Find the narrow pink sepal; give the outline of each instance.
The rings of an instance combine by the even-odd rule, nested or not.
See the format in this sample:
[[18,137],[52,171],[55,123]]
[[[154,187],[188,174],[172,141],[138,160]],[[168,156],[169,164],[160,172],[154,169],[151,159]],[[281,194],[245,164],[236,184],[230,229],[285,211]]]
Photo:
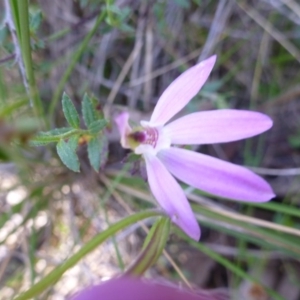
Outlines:
[[251,171],[243,167],[226,162],[213,157],[187,150],[172,147],[170,148],[159,152],[158,157],[173,175],[184,182],[194,187],[207,192],[211,194],[230,199],[251,202],[264,202],[269,200],[275,196],[273,191],[269,184],[263,179]]
[[132,130],[129,124],[128,119],[129,121],[129,116],[128,112],[122,112],[116,117],[114,119],[118,127],[119,132],[121,137],[121,144],[123,148],[129,148],[126,141],[126,137]]
[[170,137],[173,144],[204,144],[229,142],[251,137],[261,133],[272,127],[273,122],[269,117],[261,113],[251,111],[228,109],[218,110],[198,112],[187,115],[176,120],[165,126],[165,129]]
[[179,185],[173,177],[167,170],[160,160],[156,156],[148,155],[144,155],[145,159],[149,185],[152,192],[155,198],[174,223],[180,227],[186,234],[195,240],[199,240],[200,236],[200,229],[192,210],[185,195],[183,191]]
[[159,99],[157,104],[151,117],[150,123],[159,125],[163,125],[167,122],[177,113],[197,94],[204,84],[209,76],[214,65],[216,60],[216,55],[209,58],[190,68],[183,73],[172,82],[163,93]]

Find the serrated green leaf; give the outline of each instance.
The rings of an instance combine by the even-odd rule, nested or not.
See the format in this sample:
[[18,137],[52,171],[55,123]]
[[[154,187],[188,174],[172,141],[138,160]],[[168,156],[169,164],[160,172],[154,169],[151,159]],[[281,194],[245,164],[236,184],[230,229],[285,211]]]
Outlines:
[[101,144],[100,161],[100,167],[104,166],[106,164],[108,157],[108,141],[106,137],[106,136],[103,135],[99,137]]
[[62,105],[64,114],[66,119],[70,126],[71,126],[74,128],[79,128],[80,122],[78,113],[74,105],[68,95],[64,92],[62,100]]
[[101,142],[99,138],[97,137],[93,138],[88,142],[88,157],[91,165],[97,173],[99,171],[101,158]]
[[90,98],[87,93],[84,96],[82,103],[82,113],[85,124],[85,125],[89,128],[90,125],[97,120],[97,113],[93,104]]
[[78,146],[79,136],[77,135],[73,135],[73,137],[72,135],[68,141],[68,143],[71,149],[76,153],[77,148]]
[[90,133],[92,134],[96,134],[98,133],[107,126],[108,122],[104,119],[100,119],[102,120],[97,120],[91,123],[88,127]]
[[57,152],[62,162],[70,169],[75,172],[79,172],[79,160],[75,150],[74,152],[74,143],[70,142],[65,142],[64,140],[60,140],[57,144]]
[[108,154],[108,144],[107,140],[105,136],[101,136],[93,138],[88,142],[88,155],[90,163],[96,172],[98,172],[100,167],[104,165],[106,163]]

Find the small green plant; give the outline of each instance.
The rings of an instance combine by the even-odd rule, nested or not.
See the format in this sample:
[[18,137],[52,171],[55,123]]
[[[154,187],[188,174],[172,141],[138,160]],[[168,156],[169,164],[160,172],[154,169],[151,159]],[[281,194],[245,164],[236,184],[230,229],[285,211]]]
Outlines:
[[86,128],[81,128],[80,119],[79,115],[73,103],[68,95],[64,92],[62,99],[62,104],[63,112],[69,126],[38,133],[31,141],[31,145],[38,146],[45,145],[51,143],[57,143],[56,148],[58,154],[63,163],[70,169],[75,172],[79,172],[80,168],[79,158],[77,154],[77,149],[79,145],[87,144],[88,155],[90,163],[97,173],[101,165],[103,165],[106,159],[105,150],[107,143],[106,138],[103,132],[108,123],[103,116],[102,112],[97,111],[91,98],[86,94],[84,95],[82,103],[82,116]]

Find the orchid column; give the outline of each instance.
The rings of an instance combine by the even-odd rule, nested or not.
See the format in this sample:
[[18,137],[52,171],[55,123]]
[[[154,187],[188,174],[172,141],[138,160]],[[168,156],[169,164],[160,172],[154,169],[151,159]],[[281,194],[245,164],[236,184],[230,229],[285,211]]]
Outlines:
[[127,112],[120,114],[115,120],[118,126],[121,137],[121,143],[124,148],[130,148],[137,154],[141,154],[145,161],[149,185],[154,196],[174,224],[178,225],[187,235],[196,240],[200,239],[200,228],[183,191],[172,175],[191,186],[215,195],[240,201],[263,202],[270,200],[275,195],[267,182],[246,168],[239,166],[202,154],[174,146],[179,145],[209,144],[235,141],[257,135],[271,128],[272,120],[266,115],[256,112],[230,109],[198,112],[187,115],[169,123],[170,119],[184,107],[199,91],[206,81],[216,61],[216,56],[213,56],[189,69],[172,82],[159,99],[152,115],[150,121],[141,121],[141,125],[135,128],[131,128],[128,122],[129,116]]

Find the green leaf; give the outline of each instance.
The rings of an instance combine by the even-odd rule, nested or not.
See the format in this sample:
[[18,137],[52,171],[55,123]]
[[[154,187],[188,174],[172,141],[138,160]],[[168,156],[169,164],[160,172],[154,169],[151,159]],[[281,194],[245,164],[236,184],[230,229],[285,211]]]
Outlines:
[[34,11],[30,11],[29,18],[29,23],[30,31],[36,33],[39,28],[43,18],[42,14],[40,10],[36,10]]
[[143,211],[127,217],[116,223],[112,225],[107,229],[103,231],[95,236],[90,240],[83,245],[81,249],[69,258],[63,263],[59,265],[43,278],[32,286],[25,292],[16,298],[15,300],[22,300],[31,299],[39,295],[49,287],[53,286],[67,270],[74,266],[83,258],[102,244],[107,239],[115,234],[122,229],[136,223],[141,220],[151,217],[161,215],[161,213],[154,211]]
[[170,226],[170,218],[163,217],[156,221],[150,230],[144,243],[142,252],[138,256],[134,262],[128,269],[125,273],[127,275],[140,276],[155,263],[160,256],[163,251],[169,236]]
[[92,134],[96,134],[98,133],[107,126],[108,122],[104,119],[100,119],[102,120],[97,120],[91,123],[88,127],[90,133]]
[[85,125],[89,128],[91,124],[97,120],[97,116],[96,118],[97,113],[91,100],[87,93],[85,93],[82,103],[82,113],[85,124]]
[[103,166],[104,166],[107,161],[108,155],[108,141],[106,137],[106,136],[103,135],[99,137],[101,143],[100,160],[100,167]]
[[94,137],[96,138],[92,138],[88,143],[88,156],[90,163],[96,172],[98,172],[100,167],[100,162],[101,156],[100,158],[101,147],[101,143],[98,137]]
[[64,92],[62,100],[62,105],[64,114],[66,119],[70,126],[71,126],[74,128],[79,128],[80,122],[78,113],[74,105],[68,95]]
[[286,205],[282,203],[268,202],[270,203],[255,203],[250,202],[246,204],[249,206],[252,206],[268,210],[276,212],[293,216],[298,217],[300,218],[300,211],[299,209],[295,209],[295,207],[291,205]]
[[100,167],[104,165],[106,161],[107,157],[107,148],[106,150],[107,143],[106,139],[103,135],[99,137],[95,137],[91,139],[88,143],[88,155],[90,163],[96,172],[98,172]]
[[63,139],[58,142],[57,147],[57,152],[60,158],[65,165],[70,169],[75,172],[79,172],[79,161],[78,157],[76,153],[76,148],[74,147],[75,141],[74,137],[73,139],[72,137],[69,141],[70,142],[65,142]]
[[76,151],[78,146],[79,136],[77,135],[73,135],[73,137],[72,135],[68,141],[68,143],[73,152],[76,154]]

